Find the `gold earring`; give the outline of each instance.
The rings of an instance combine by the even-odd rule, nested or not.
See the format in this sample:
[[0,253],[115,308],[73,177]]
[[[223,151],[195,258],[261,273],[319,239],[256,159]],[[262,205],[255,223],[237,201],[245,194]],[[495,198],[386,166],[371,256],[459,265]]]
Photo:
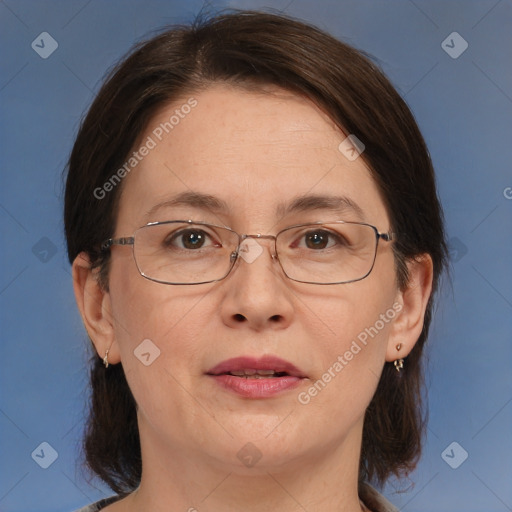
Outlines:
[[[403,366],[404,360],[405,359],[401,358],[394,361],[395,370],[396,369],[399,373]],[[400,343],[396,345],[396,350],[399,352],[401,350],[402,346],[402,344]]]
[[103,359],[103,363],[106,369],[109,365],[108,358],[108,353],[110,349],[110,347],[107,349],[106,350],[105,357]]

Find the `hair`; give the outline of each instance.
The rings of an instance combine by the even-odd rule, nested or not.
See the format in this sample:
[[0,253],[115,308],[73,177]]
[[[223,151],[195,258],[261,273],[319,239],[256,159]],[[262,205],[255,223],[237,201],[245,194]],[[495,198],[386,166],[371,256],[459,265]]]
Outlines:
[[[407,358],[405,369],[399,374],[390,362],[385,364],[376,392],[365,414],[358,481],[382,485],[390,476],[403,477],[415,468],[421,452],[421,441],[426,418],[422,397],[423,382],[422,355],[432,316],[434,296],[447,260],[447,251],[442,210],[437,194],[433,166],[424,140],[410,110],[380,69],[363,53],[311,25],[282,15],[249,11],[232,11],[196,21],[190,25],[173,27],[136,46],[109,74],[81,124],[68,162],[64,214],[69,262],[83,251],[89,255],[93,269],[97,269],[101,286],[108,292],[109,253],[101,250],[102,242],[114,235],[122,183],[100,199],[93,192],[103,186],[124,163],[154,115],[165,105],[217,83],[262,90],[270,86],[276,86],[307,98],[324,111],[344,132],[353,134],[366,145],[361,155],[379,188],[390,218],[391,228],[398,235],[393,245],[397,285],[403,289],[408,283],[407,263],[428,253],[433,261],[433,290],[428,302],[421,335]],[[85,454],[84,466],[119,494],[131,493],[140,484],[142,465],[135,402],[120,364],[104,369],[100,356],[93,354],[90,363],[91,402],[82,447]]]

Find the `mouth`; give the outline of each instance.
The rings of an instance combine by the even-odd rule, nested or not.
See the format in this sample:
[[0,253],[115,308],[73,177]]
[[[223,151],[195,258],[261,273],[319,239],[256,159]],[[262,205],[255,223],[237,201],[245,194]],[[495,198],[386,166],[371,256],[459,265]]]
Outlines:
[[273,370],[245,369],[243,370],[237,370],[223,373],[227,375],[231,375],[239,377],[255,379],[270,378],[289,376],[289,374],[283,371],[277,372]]
[[265,356],[261,358],[243,357],[235,358],[223,361],[205,373],[214,379],[222,388],[246,398],[267,398],[291,389],[297,387],[303,379],[307,378],[303,372],[291,363],[275,356]]
[[218,375],[230,375],[238,377],[258,379],[265,378],[277,378],[289,376],[289,377],[306,378],[305,374],[293,364],[283,359],[273,356],[264,356],[260,358],[246,357],[233,358],[222,362],[206,372],[209,375],[217,376]]

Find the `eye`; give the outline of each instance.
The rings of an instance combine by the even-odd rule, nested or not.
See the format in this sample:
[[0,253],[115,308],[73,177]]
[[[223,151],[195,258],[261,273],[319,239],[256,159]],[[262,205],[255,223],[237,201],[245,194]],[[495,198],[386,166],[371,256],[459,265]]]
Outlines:
[[296,246],[299,247],[305,247],[309,249],[316,250],[328,249],[336,245],[344,245],[344,241],[338,234],[324,229],[317,229],[308,231],[302,234]]
[[205,247],[211,246],[220,247],[221,244],[213,241],[212,237],[206,231],[199,229],[184,229],[173,233],[165,239],[165,245],[170,246],[175,246],[181,249],[196,250]]

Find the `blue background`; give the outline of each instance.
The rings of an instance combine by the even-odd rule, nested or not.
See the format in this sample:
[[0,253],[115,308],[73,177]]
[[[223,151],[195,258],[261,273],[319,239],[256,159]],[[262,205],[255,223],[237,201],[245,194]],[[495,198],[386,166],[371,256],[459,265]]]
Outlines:
[[[452,255],[453,286],[443,287],[430,341],[427,384],[430,419],[423,459],[408,483],[389,483],[384,492],[400,509],[409,512],[474,511],[497,512],[512,510],[512,189],[512,76],[512,3],[506,0],[472,1],[321,1],[287,0],[271,2],[239,1],[210,3],[210,11],[222,7],[255,8],[271,7],[314,23],[359,48],[373,54],[412,109],[428,143],[437,173]],[[2,183],[0,190],[0,224],[2,235],[0,290],[1,314],[0,511],[69,511],[112,493],[97,482],[89,485],[75,466],[87,395],[86,354],[87,340],[75,305],[62,228],[62,173],[82,114],[89,105],[107,69],[138,40],[164,24],[189,21],[201,10],[202,1],[25,1],[3,0],[0,4],[0,103],[1,115],[0,152]],[[56,52],[43,60],[30,45],[45,30],[59,43]],[[454,60],[440,45],[455,30],[469,43],[467,50]],[[49,469],[42,469],[30,455],[44,441],[59,454]],[[469,456],[456,470],[451,468],[462,460],[463,448]],[[453,451],[443,452],[454,441],[458,443]]]

